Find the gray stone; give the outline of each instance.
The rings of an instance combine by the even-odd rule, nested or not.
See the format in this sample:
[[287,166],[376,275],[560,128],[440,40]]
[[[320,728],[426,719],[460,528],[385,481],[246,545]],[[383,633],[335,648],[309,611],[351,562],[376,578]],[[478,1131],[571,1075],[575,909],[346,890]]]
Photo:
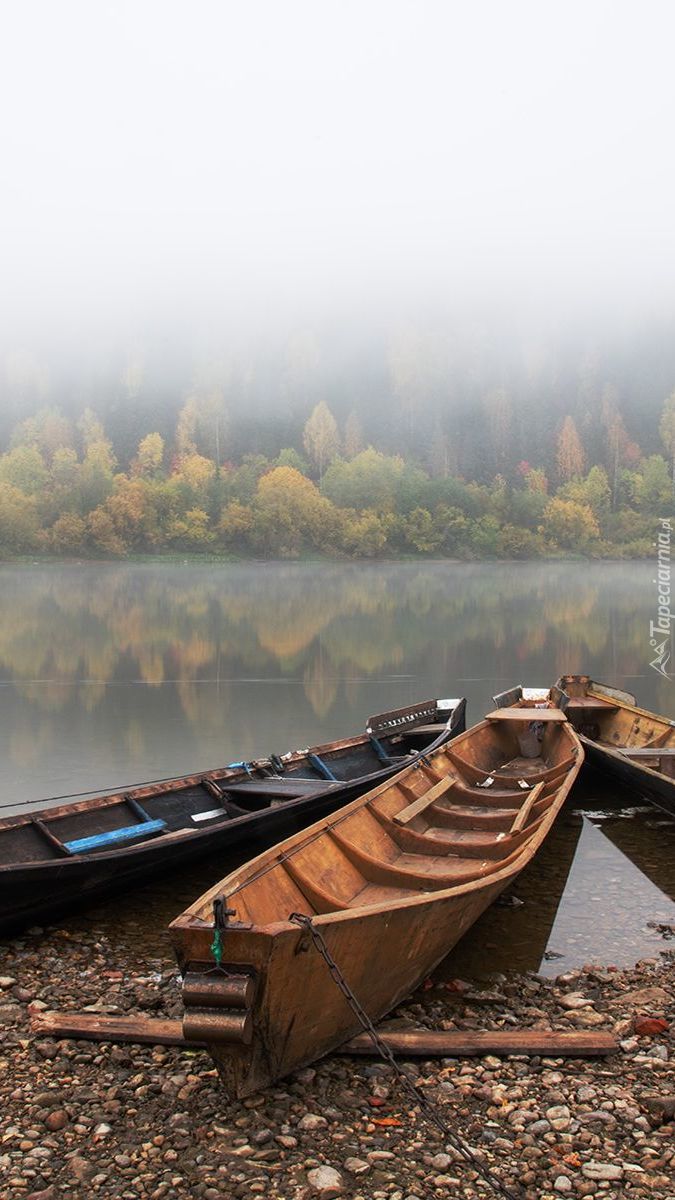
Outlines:
[[312,1131],[325,1128],[329,1125],[326,1118],[318,1114],[308,1113],[298,1122],[298,1129],[305,1131]]
[[322,1166],[309,1171],[307,1177],[310,1186],[327,1200],[331,1197],[340,1195],[343,1190],[343,1183],[342,1178],[338,1171],[331,1167],[327,1166]]
[[571,1192],[573,1186],[571,1180],[566,1175],[559,1175],[554,1182],[554,1190],[560,1193],[566,1194]]
[[592,1008],[592,1002],[579,993],[571,993],[561,997],[561,1006],[567,1010],[577,1010],[587,1008]]
[[345,1169],[351,1174],[356,1175],[364,1174],[370,1170],[370,1164],[362,1159],[355,1157],[350,1157],[345,1160],[344,1165]]
[[592,1161],[582,1165],[582,1173],[586,1178],[597,1181],[615,1181],[620,1180],[623,1176],[623,1168],[618,1165]]
[[443,1153],[437,1153],[431,1160],[430,1164],[435,1170],[442,1171],[446,1171],[448,1167],[452,1164],[453,1160],[449,1154]]
[[570,1109],[565,1105],[555,1105],[546,1110],[546,1118],[554,1130],[562,1131],[568,1128],[570,1124]]

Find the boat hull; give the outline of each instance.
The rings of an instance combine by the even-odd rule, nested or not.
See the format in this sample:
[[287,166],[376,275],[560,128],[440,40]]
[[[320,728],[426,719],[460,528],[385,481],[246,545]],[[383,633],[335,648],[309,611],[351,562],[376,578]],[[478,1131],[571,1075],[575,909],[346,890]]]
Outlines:
[[610,776],[668,814],[675,815],[675,780],[645,766],[631,761],[621,754],[609,748],[604,748],[580,733],[580,739],[584,747],[587,764],[603,774],[605,778]]
[[[339,1046],[360,1030],[358,1018],[335,981],[316,941],[321,939],[360,1004],[374,1022],[384,1016],[420,984],[492,902],[524,869],[545,839],[583,763],[583,747],[559,708],[497,711],[462,736],[368,792],[329,821],[323,821],[257,857],[213,886],[172,923],[170,931],[183,977],[185,1038],[206,1043],[230,1095],[247,1096]],[[244,1014],[229,1002],[246,980],[255,982],[254,994]],[[521,743],[534,726],[540,752],[534,757],[522,754]],[[213,958],[220,943],[225,960],[216,965]],[[205,978],[211,997],[204,1001]],[[313,928],[295,918],[310,918]]]
[[[251,1047],[213,1043],[208,1046],[225,1088],[230,1096],[246,1097],[335,1049],[360,1030],[352,1011],[306,931],[294,928],[271,937],[261,958],[259,944],[252,950],[263,988],[255,1003],[257,1012],[264,1015],[264,1027],[259,1023]],[[412,909],[408,907],[360,914],[347,921],[338,920],[319,927],[329,950],[357,998],[375,1023],[414,991],[418,984],[436,967],[485,910],[520,872],[516,869],[488,885],[469,892],[419,901]],[[228,931],[228,957],[250,963],[251,947],[242,933],[239,952],[237,930]],[[188,957],[207,959],[213,934],[210,929],[201,946],[192,940]]]
[[[156,877],[212,854],[234,855],[240,861],[301,830],[314,821],[327,817],[377,784],[390,778],[415,758],[413,753],[402,759],[347,779],[321,782],[289,773],[277,788],[277,779],[259,779],[258,786],[272,791],[289,781],[292,794],[300,785],[311,788],[310,794],[235,816],[231,815],[196,828],[170,828],[166,833],[132,845],[89,853],[57,854],[47,842],[52,857],[21,861],[21,847],[7,846],[6,855],[14,861],[0,862],[0,934],[8,935],[30,924],[50,923],[85,905],[146,883]],[[95,834],[109,824],[109,812],[129,801],[156,816],[164,815],[152,807],[202,789],[197,809],[215,804],[203,790],[204,783],[237,790],[254,782],[245,771],[226,770],[138,788],[125,796],[109,796],[33,813],[0,821],[0,852],[21,830],[31,826],[35,817],[57,831],[60,824],[85,823],[82,832]],[[420,744],[417,752],[430,750],[465,731],[465,700],[459,700],[442,734],[418,734],[414,724],[404,730],[405,736]],[[333,754],[358,755],[369,742],[368,734],[313,749],[312,756]],[[381,716],[383,728],[374,730],[383,739],[405,722],[395,714],[410,712],[415,706]],[[303,755],[291,756],[301,766]]]
[[568,717],[583,744],[588,764],[603,774],[612,778],[671,815],[675,814],[675,723],[663,716],[640,708],[632,694],[593,680],[588,675],[569,675],[559,679],[556,685],[569,693]]

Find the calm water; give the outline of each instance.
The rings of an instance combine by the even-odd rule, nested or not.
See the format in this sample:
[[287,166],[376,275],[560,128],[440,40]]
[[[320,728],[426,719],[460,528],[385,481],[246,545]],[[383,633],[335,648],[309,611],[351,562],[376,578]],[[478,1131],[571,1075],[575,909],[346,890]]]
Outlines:
[[[362,728],[369,713],[431,696],[467,695],[471,722],[491,706],[491,694],[512,684],[548,685],[562,672],[579,670],[634,691],[643,705],[675,718],[675,687],[649,669],[648,629],[654,602],[651,564],[440,564],[152,566],[85,565],[0,568],[0,789],[3,805],[197,771],[239,759],[330,739]],[[663,824],[657,811],[617,817],[616,803],[637,804],[640,798],[610,795],[591,779],[515,892],[524,905],[491,909],[452,957],[448,969],[478,972],[507,965],[557,971],[588,960],[628,962],[668,945],[647,923],[675,921],[675,824]],[[192,870],[179,885],[156,884],[144,897],[154,931],[223,868],[221,861]],[[115,925],[120,945],[148,935],[133,929],[133,907],[116,906]],[[87,917],[106,924],[108,910],[100,908]]]

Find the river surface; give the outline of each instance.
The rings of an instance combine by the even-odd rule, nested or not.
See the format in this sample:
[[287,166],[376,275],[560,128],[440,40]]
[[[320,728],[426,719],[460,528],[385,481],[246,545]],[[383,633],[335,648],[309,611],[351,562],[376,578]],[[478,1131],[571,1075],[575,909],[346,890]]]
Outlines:
[[[514,684],[547,686],[564,672],[582,671],[635,693],[643,706],[675,719],[675,685],[650,668],[649,621],[656,615],[652,564],[453,564],[226,564],[153,565],[110,564],[7,566],[0,568],[0,790],[4,813],[28,802],[205,770],[228,762],[333,739],[360,730],[371,713],[430,697],[465,695],[471,724],[492,706],[491,695]],[[675,922],[675,823],[590,774],[583,779],[547,844],[513,891],[522,904],[493,906],[444,965],[451,972],[481,975],[491,970],[530,969],[552,974],[589,961],[626,964],[669,948],[657,926]],[[73,920],[110,926],[130,953],[161,935],[167,920],[230,865],[208,860],[175,879],[155,883],[141,894],[147,921],[138,926],[137,900],[104,904]]]

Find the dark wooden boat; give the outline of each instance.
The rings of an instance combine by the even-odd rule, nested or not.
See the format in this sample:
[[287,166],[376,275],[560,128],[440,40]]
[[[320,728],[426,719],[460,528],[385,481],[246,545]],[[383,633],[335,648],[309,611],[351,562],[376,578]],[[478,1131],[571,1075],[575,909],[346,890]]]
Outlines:
[[[272,848],[216,884],[170,925],[170,931],[183,976],[185,1038],[206,1043],[230,1094],[244,1096],[332,1050],[359,1031],[359,1023],[318,952],[310,929],[291,920],[291,914],[307,914],[370,1019],[377,1020],[413,991],[485,909],[532,859],[551,827],[584,759],[581,744],[559,708],[498,710],[476,726],[378,786],[337,814]],[[523,755],[520,744],[524,729],[535,719],[545,726],[536,756]]]
[[152,874],[213,851],[263,847],[354,799],[380,779],[388,778],[420,753],[443,743],[465,728],[465,700],[431,700],[371,717],[364,734],[309,749],[228,766],[221,769],[111,795],[0,819],[0,931],[5,932],[35,921],[48,922],[86,901],[148,880]]
[[597,682],[584,675],[565,675],[557,683],[569,696],[567,716],[580,735],[590,765],[615,778],[638,794],[670,814],[675,814],[675,722],[637,706],[635,697],[629,693]]

